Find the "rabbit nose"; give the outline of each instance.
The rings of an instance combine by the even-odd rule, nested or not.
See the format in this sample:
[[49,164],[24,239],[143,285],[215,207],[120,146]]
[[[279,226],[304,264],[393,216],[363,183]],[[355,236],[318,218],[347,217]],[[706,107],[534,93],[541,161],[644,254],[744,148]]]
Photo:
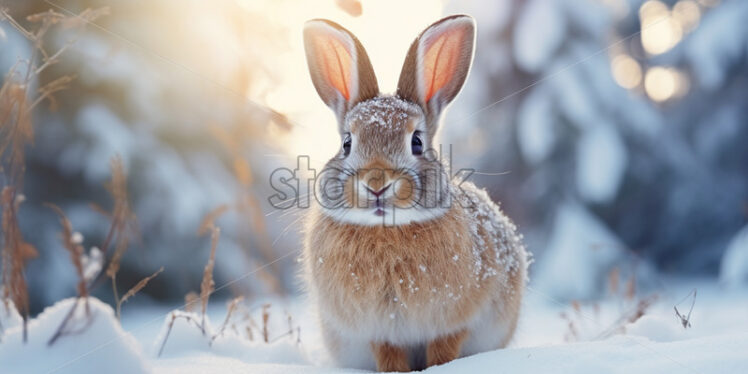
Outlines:
[[376,191],[373,190],[367,186],[365,188],[372,194],[376,197],[378,198],[379,197],[387,190],[388,190],[391,184],[389,184]]

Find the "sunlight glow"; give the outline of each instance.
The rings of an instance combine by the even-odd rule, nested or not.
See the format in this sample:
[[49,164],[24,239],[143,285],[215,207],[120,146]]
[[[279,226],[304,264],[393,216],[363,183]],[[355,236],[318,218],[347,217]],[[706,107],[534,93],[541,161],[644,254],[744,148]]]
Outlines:
[[640,84],[642,77],[642,70],[639,64],[635,59],[628,55],[621,54],[614,57],[611,63],[611,66],[614,78],[617,83],[624,88],[629,89],[635,88]]
[[663,53],[667,51],[677,44],[681,39],[683,34],[683,30],[680,22],[672,16],[666,4],[657,0],[649,0],[641,6],[639,13],[641,25],[641,38],[642,44],[646,52],[654,55]]
[[288,51],[279,57],[276,74],[282,79],[262,98],[267,105],[286,114],[300,125],[290,135],[286,150],[292,155],[307,154],[315,161],[324,162],[338,150],[340,140],[337,133],[334,115],[319,98],[310,80],[303,47],[302,30],[305,21],[315,18],[325,18],[337,22],[355,34],[364,46],[373,64],[382,92],[387,93],[394,92],[405,55],[410,44],[424,28],[442,16],[442,2],[431,0],[380,0],[363,2],[362,16],[354,17],[337,6],[335,0],[315,2],[314,6],[301,6],[296,2],[280,0],[237,0],[244,6],[253,9],[260,7],[268,17],[265,22],[282,25],[285,29],[285,35],[271,35],[276,42],[288,44]]
[[651,99],[657,102],[663,102],[683,95],[687,92],[688,83],[685,74],[673,68],[669,68],[657,66],[647,70],[644,82],[645,91]]
[[690,31],[697,27],[699,23],[701,15],[701,11],[697,3],[692,0],[681,0],[675,4],[672,11],[672,15],[682,26],[686,32]]

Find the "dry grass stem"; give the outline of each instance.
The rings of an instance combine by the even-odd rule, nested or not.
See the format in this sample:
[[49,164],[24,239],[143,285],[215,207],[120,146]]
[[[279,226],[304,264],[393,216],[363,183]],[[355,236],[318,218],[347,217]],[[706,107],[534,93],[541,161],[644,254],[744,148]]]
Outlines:
[[108,265],[106,271],[106,275],[112,280],[112,289],[116,305],[120,304],[116,283],[116,275],[119,270],[122,257],[129,247],[130,237],[138,234],[136,217],[129,207],[127,187],[127,179],[120,156],[115,156],[110,163],[112,178],[110,182],[106,186],[110,193],[114,201],[114,205],[111,215],[110,213],[111,221],[110,228],[101,248],[104,254],[107,253],[111,242],[114,241],[114,252]]
[[196,305],[198,305],[200,299],[198,294],[193,291],[189,291],[185,296],[185,303],[184,307],[185,311],[189,312],[193,312],[195,308]]
[[23,240],[18,221],[17,212],[23,198],[16,194],[13,186],[8,186],[3,189],[0,197],[2,208],[2,225],[3,241],[2,245],[3,273],[3,298],[10,298],[23,318],[23,341],[27,341],[27,325],[29,310],[29,300],[28,289],[23,270],[27,261],[37,256],[36,248]]
[[116,315],[119,320],[121,313],[121,305],[125,302],[130,298],[134,296],[147,285],[149,281],[150,281],[158,275],[164,270],[163,265],[161,268],[151,275],[144,278],[138,282],[138,283],[125,293],[121,299],[117,301],[116,310]]
[[236,309],[238,304],[243,300],[243,297],[236,297],[230,301],[227,305],[227,313],[225,318],[218,332],[214,334],[210,341],[210,346],[218,337],[222,336],[231,318],[233,313]]
[[201,328],[205,334],[205,318],[209,297],[214,290],[215,284],[213,277],[213,271],[215,264],[215,257],[218,241],[220,237],[220,228],[213,226],[211,234],[211,247],[209,259],[204,269],[201,285],[201,290],[200,294],[202,315],[202,319]]
[[85,252],[84,248],[74,237],[74,232],[72,224],[59,207],[50,203],[44,204],[54,211],[58,215],[62,228],[61,237],[64,247],[69,253],[71,261],[75,269],[79,279],[77,287],[78,296],[84,298],[88,298],[88,293],[82,260],[82,258]]
[[596,339],[604,339],[618,333],[625,332],[625,326],[635,322],[645,315],[648,309],[655,303],[658,297],[655,293],[638,301],[634,307],[625,312],[608,328],[596,337]]
[[216,228],[215,221],[230,209],[229,205],[223,204],[208,213],[203,219],[197,232],[197,235],[200,236],[204,235],[211,231],[215,226]]
[[82,298],[78,297],[61,323],[56,331],[47,343],[48,346],[53,345],[60,337],[78,334],[84,331],[93,323],[94,315],[87,310],[85,314],[84,320],[82,325],[75,327],[76,326],[70,327],[75,322],[81,322],[79,321],[74,321],[75,312],[77,309],[81,301],[84,300],[87,309],[87,301]]
[[265,304],[262,308],[262,329],[263,339],[265,343],[269,343],[269,331],[268,327],[269,317],[269,312],[270,304]]
[[180,313],[172,312],[171,314],[171,318],[168,325],[166,334],[161,344],[157,357],[161,356],[168,340],[174,324],[175,320],[179,318],[182,318],[196,326],[197,328],[202,329],[199,323],[190,316],[192,315]]
[[[690,318],[694,307],[697,294],[697,289],[694,288],[691,292],[684,297],[678,304],[674,305],[674,309],[675,313],[684,329],[690,328],[691,326]],[[692,298],[691,305],[687,314],[685,315],[681,314],[676,306],[681,304],[686,301],[690,297]]]
[[[242,225],[250,221],[256,245],[261,259],[266,263],[271,263],[275,257],[272,243],[269,237],[264,213],[262,211],[259,201],[252,191],[254,182],[252,167],[243,154],[244,150],[243,141],[253,134],[247,134],[245,128],[228,129],[214,124],[210,127],[211,133],[215,139],[219,141],[228,152],[231,159],[234,176],[240,187],[239,192],[236,197],[235,208],[239,214],[243,215]],[[277,263],[272,263],[268,270],[262,269],[258,274],[261,280],[266,283],[272,292],[283,295],[285,291],[280,280],[279,269]],[[278,113],[272,120],[290,127],[286,118]],[[252,247],[249,236],[244,235],[242,239],[243,245],[248,250]],[[236,232],[242,232],[246,230],[242,227]],[[247,253],[250,258],[253,254]]]
[[[53,94],[67,88],[73,77],[63,76],[46,83],[41,83],[36,97],[28,91],[41,72],[49,66],[55,63],[69,45],[68,43],[50,55],[45,49],[44,38],[53,26],[70,18],[53,11],[49,11],[28,16],[26,20],[33,24],[32,28],[26,28],[10,15],[7,9],[0,7],[0,20],[8,23],[32,44],[31,54],[27,59],[18,61],[7,73],[0,89],[0,172],[3,188],[0,202],[3,208],[2,221],[3,242],[2,247],[2,270],[3,298],[11,298],[23,319],[23,341],[27,340],[27,324],[29,308],[29,297],[23,269],[27,260],[37,255],[35,248],[23,240],[18,221],[18,214],[20,203],[23,199],[23,177],[25,170],[25,148],[32,143],[34,135],[31,117],[32,109],[46,99],[55,104]],[[76,18],[94,19],[103,13],[94,11],[86,11]],[[78,291],[79,295],[87,295],[86,287],[79,284]],[[25,73],[17,70],[21,66],[25,66]],[[81,268],[73,260],[77,270]],[[37,66],[37,60],[41,60],[41,65]]]

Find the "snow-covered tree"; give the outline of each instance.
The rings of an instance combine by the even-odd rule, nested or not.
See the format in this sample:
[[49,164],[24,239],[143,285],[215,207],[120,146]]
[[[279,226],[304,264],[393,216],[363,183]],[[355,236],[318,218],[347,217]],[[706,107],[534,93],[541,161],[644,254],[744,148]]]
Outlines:
[[[509,1],[454,1],[446,11],[475,14],[480,26],[474,67],[462,97],[458,100],[444,125],[443,142],[455,143],[454,159],[457,166],[471,166],[485,173],[510,172],[506,175],[474,175],[521,225],[533,251],[539,254],[538,278],[546,272],[543,262],[544,251],[551,257],[591,255],[600,246],[616,247],[622,257],[632,253],[651,261],[663,270],[716,272],[726,242],[747,218],[743,207],[748,189],[748,148],[742,146],[748,139],[746,103],[746,30],[739,20],[746,18],[746,2],[726,1],[714,7],[688,0],[678,2],[640,1],[541,0]],[[569,239],[557,234],[560,228],[574,226],[566,220],[584,217],[591,231],[598,226],[606,233]],[[599,284],[614,263],[603,261],[587,280]],[[614,236],[605,243],[586,244],[585,237],[606,237],[608,231]],[[570,297],[589,297],[594,290],[564,295]]]

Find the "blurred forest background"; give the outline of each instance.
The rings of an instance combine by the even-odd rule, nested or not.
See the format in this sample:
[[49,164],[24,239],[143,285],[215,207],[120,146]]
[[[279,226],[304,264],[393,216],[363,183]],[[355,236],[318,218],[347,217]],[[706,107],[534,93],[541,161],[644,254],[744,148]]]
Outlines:
[[[26,148],[25,199],[18,214],[24,238],[40,252],[26,267],[32,312],[75,293],[76,275],[59,239],[60,225],[57,215],[43,203],[60,205],[88,248],[104,242],[110,222],[91,204],[109,208],[113,202],[104,184],[111,179],[110,160],[118,154],[124,165],[131,208],[137,217],[139,235],[124,258],[117,282],[128,288],[163,265],[166,269],[142,291],[154,300],[175,301],[198,289],[211,240],[196,234],[206,215],[216,217],[222,232],[216,259],[216,285],[234,281],[223,294],[292,294],[301,292],[296,275],[302,211],[275,211],[269,204],[269,174],[277,167],[296,168],[296,155],[310,155],[317,168],[339,148],[332,114],[318,98],[307,75],[301,39],[303,21],[319,17],[333,19],[353,31],[368,49],[383,90],[392,92],[408,45],[423,28],[445,14],[466,13],[477,18],[478,32],[474,67],[463,91],[449,111],[441,133],[441,143],[452,145],[454,166],[480,170],[472,179],[489,192],[518,224],[538,262],[530,269],[533,286],[561,299],[592,299],[603,292],[607,275],[614,269],[648,287],[657,287],[658,276],[720,277],[727,286],[748,279],[748,77],[748,2],[740,0],[496,0],[429,1],[327,0],[308,2],[285,0],[157,1],[29,0],[0,2],[23,26],[33,23],[25,16],[50,10],[68,16],[94,9],[102,12],[94,21],[70,27],[57,24],[44,40],[50,51],[70,44],[58,60],[32,82],[29,93],[62,76],[72,78],[65,89],[33,110],[34,143]],[[0,71],[23,75],[28,66],[17,62],[30,57],[34,45],[5,20],[0,20]],[[110,287],[97,287],[93,295],[111,301]]]

